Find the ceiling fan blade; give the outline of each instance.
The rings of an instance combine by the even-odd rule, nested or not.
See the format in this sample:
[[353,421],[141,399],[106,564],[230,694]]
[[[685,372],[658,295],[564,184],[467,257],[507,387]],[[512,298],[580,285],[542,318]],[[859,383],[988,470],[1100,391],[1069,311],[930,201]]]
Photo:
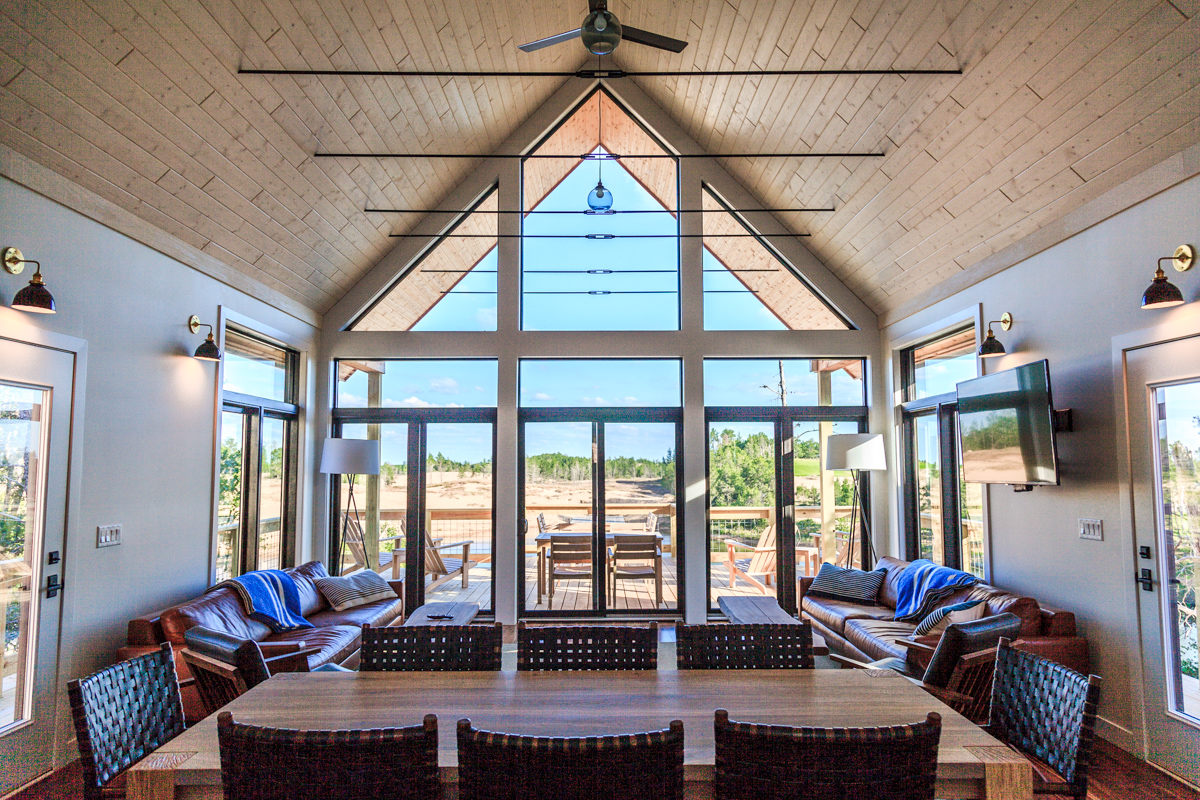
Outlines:
[[635,28],[627,25],[622,25],[622,41],[628,41],[678,53],[687,47],[688,43],[683,41]]
[[528,43],[519,45],[519,49],[525,52],[531,52],[551,46],[577,38],[581,37],[581,29],[574,30],[558,34]]

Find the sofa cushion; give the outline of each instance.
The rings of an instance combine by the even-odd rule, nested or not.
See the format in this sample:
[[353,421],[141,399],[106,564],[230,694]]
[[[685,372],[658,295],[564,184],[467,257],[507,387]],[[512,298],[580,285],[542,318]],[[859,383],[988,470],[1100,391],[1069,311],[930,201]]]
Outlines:
[[338,611],[329,609],[316,613],[309,620],[317,627],[336,625],[350,625],[360,629],[362,624],[369,624],[375,627],[387,626],[399,617],[403,610],[403,600],[397,596]]
[[827,562],[822,564],[817,576],[808,589],[808,594],[837,598],[870,605],[876,605],[879,588],[886,574],[886,570],[882,569],[870,572],[851,568],[843,568]]
[[917,624],[915,636],[924,636],[939,633],[945,630],[947,626],[953,623],[973,621],[982,618],[986,610],[985,600],[979,598],[936,608]]
[[911,562],[888,556],[879,558],[875,569],[883,568],[887,570],[887,574],[880,589],[878,602],[882,605],[895,609],[898,597],[898,580],[903,569]]
[[869,606],[835,598],[831,598],[806,594],[803,601],[802,609],[805,614],[818,621],[841,636],[847,620],[860,618],[881,619],[892,619],[893,610],[882,606]]
[[224,632],[241,639],[265,640],[272,632],[269,627],[248,617],[237,593],[229,588],[219,588],[162,613],[161,624],[165,636],[173,645],[185,646],[184,635],[188,629],[197,625]]
[[397,594],[383,577],[371,570],[362,570],[348,577],[329,577],[316,579],[317,588],[327,600],[334,610],[340,611],[384,599],[394,599]]
[[328,663],[340,664],[356,652],[360,648],[361,628],[351,625],[334,625],[280,633],[268,637],[267,642],[303,642],[306,648],[319,648],[318,652],[311,654],[308,658],[309,671]]
[[[1021,636],[1037,635],[1041,633],[1042,624],[1041,613],[1038,601],[1031,597],[1021,597],[987,584],[976,584],[964,599],[970,600],[982,598],[986,601],[985,618],[1007,612],[1014,614],[1022,619]],[[947,598],[948,602],[954,598]]]
[[907,647],[897,644],[896,640],[911,637],[915,629],[914,625],[893,620],[867,619],[847,620],[844,630],[844,635],[848,642],[874,660],[893,657],[905,659],[907,654]]
[[315,583],[317,579],[329,577],[328,572],[320,561],[311,561],[285,571],[293,577],[299,596],[300,614],[308,619],[312,614],[330,607],[318,589]]

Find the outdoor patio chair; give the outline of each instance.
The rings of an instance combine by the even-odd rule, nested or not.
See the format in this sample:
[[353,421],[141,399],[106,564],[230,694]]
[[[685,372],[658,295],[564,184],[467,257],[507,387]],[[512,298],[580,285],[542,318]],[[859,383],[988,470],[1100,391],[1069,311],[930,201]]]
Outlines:
[[[392,580],[399,580],[402,576],[404,561],[402,548],[391,551],[380,550],[378,556],[378,566],[372,567],[366,551],[364,531],[356,516],[350,516],[345,525],[346,544],[355,563],[342,568],[341,574],[346,575],[362,569],[370,569],[381,574],[389,568]],[[381,538],[379,541],[381,545],[387,542],[403,542],[405,538],[403,521],[399,521],[400,533],[395,536]]]
[[501,670],[502,634],[503,625],[497,622],[493,625],[460,626],[454,625],[426,625],[375,627],[364,624],[362,630],[359,671],[497,671]]
[[[735,588],[738,576],[759,590],[762,594],[766,595],[776,573],[776,529],[774,524],[769,524],[760,536],[757,545],[752,548],[739,540],[731,539],[724,539],[727,550],[727,565],[729,576],[729,588]],[[748,558],[737,558],[737,552],[739,550],[752,550],[752,555]]]
[[119,777],[131,766],[185,730],[184,716],[171,645],[164,642],[160,649],[107,667],[85,678],[68,681],[68,694],[77,738],[85,799],[90,800],[124,796],[124,786]]
[[754,624],[726,624],[676,625],[676,646],[678,669],[814,669],[812,633],[810,622],[794,625]]
[[259,643],[200,626],[196,626],[185,632],[186,648],[180,653],[196,682],[196,686],[207,716],[279,672],[309,672],[308,659],[310,655],[319,652],[320,648],[303,648],[303,643],[280,643],[269,648],[288,651],[265,657]]
[[366,730],[299,730],[262,727],[234,722],[230,711],[221,711],[217,719],[221,762],[221,777],[225,800],[341,800],[376,798],[383,800],[436,800],[442,796],[438,759],[437,717],[426,714],[422,725]]
[[549,597],[553,600],[556,580],[589,580],[593,578],[592,565],[592,543],[590,537],[578,535],[551,535],[547,558],[548,588]]
[[679,720],[670,721],[668,729],[614,736],[576,737],[539,737],[491,732],[474,728],[467,718],[458,722],[459,797],[463,800],[593,800],[597,798],[652,798],[664,800],[683,800],[684,724]]
[[517,636],[517,671],[569,670],[657,670],[658,624],[653,622],[647,627],[596,626],[550,626],[528,627],[524,621],[518,621]]
[[612,606],[617,607],[617,580],[652,580],[655,587],[656,609],[662,605],[663,567],[661,546],[657,534],[614,534],[613,545],[608,554],[608,581]]
[[996,657],[996,645],[1002,638],[1016,636],[1022,623],[1019,617],[1008,612],[967,622],[948,624],[935,648],[916,641],[903,639],[897,641],[912,650],[924,650],[932,655],[925,670],[914,669],[914,660],[893,657],[869,663],[860,662],[835,654],[830,658],[844,667],[894,670],[921,684],[923,688],[959,713],[977,723],[986,722],[990,703],[992,678]]
[[1006,637],[998,643],[991,697],[990,719],[984,730],[1025,756],[1034,768],[1034,794],[1068,795],[1078,800],[1085,800],[1101,679],[1095,675],[1085,676],[1060,664],[1030,653],[1015,649]]
[[[426,578],[430,581],[425,590],[431,589],[460,574],[462,588],[467,588],[469,584],[469,572],[471,567],[478,563],[470,560],[470,549],[473,544],[471,540],[442,544],[442,538],[431,539],[426,532],[425,566]],[[455,550],[461,547],[461,559],[442,556],[441,550]]]
[[820,728],[754,724],[729,720],[727,710],[715,711],[715,749],[714,800],[780,800],[798,798],[852,797],[856,800],[934,800],[941,715],[930,712],[924,721],[904,725],[858,728]]

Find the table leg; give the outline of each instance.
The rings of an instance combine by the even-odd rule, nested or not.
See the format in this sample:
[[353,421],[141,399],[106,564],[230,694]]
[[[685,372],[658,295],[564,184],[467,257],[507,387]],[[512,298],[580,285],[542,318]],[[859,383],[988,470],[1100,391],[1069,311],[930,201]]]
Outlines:
[[148,756],[129,769],[126,778],[126,800],[175,800],[175,771],[178,766],[195,754],[195,752],[177,752],[175,753],[155,753]]
[[545,591],[545,549],[539,545],[537,552],[537,575],[538,591],[537,602],[539,606],[542,602]]
[[1031,764],[1022,756],[1005,746],[967,746],[965,749],[985,764],[985,781],[983,797],[989,800],[1030,800],[1033,796],[1033,778]]

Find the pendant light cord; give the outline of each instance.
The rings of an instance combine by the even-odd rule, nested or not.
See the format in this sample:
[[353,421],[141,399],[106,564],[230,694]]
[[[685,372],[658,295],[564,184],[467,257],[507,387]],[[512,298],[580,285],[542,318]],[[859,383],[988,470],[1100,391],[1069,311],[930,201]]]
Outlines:
[[[602,86],[602,82],[598,80],[598,85],[600,89],[597,94],[598,106],[598,143],[603,148],[602,123],[602,101],[603,97]],[[603,159],[598,159],[598,184],[602,184],[602,169]],[[598,68],[600,72],[602,65],[602,55],[597,54]]]

